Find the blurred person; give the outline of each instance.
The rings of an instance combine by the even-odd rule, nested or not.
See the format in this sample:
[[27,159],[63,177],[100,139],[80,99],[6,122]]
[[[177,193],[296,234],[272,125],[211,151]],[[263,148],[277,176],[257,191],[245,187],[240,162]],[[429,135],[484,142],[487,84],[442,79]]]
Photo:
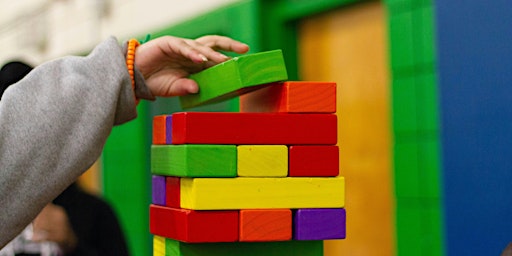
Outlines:
[[[53,202],[46,205],[31,224],[2,250],[0,250],[0,256],[11,256],[28,254],[33,255],[49,256],[68,255],[72,256],[103,255],[110,255],[129,256],[128,250],[125,239],[117,218],[110,206],[100,198],[85,192],[75,182],[60,194]],[[33,69],[33,67],[21,61],[11,61],[3,66],[0,70],[0,84],[2,88],[0,92],[0,100],[4,90],[11,85],[19,81]]]
[[190,39],[168,36],[157,38],[140,45],[134,39],[120,45],[114,37],[109,38],[95,47],[89,55],[84,57],[70,56],[61,58],[38,65],[22,79],[5,90],[0,101],[0,204],[3,208],[0,212],[0,248],[2,248],[32,222],[48,203],[54,199],[69,186],[99,158],[109,134],[114,126],[128,122],[137,117],[136,106],[139,99],[153,100],[157,97],[169,97],[197,93],[199,89],[197,83],[189,78],[189,75],[230,59],[219,51],[230,51],[243,54],[249,50],[247,45],[227,37],[209,35],[194,39]]
[[111,207],[103,200],[82,190],[77,183],[73,183],[51,203],[44,207],[31,224],[25,228],[21,234],[0,250],[0,256],[38,255],[43,256],[80,256],[107,255],[126,256],[130,255],[127,246],[126,242],[117,218]]

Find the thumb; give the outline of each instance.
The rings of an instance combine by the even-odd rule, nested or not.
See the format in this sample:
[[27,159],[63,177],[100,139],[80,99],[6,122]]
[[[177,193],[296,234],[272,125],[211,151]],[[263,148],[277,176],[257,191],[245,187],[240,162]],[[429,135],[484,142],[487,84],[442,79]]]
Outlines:
[[176,80],[173,83],[165,85],[159,88],[155,88],[150,91],[152,91],[154,95],[163,97],[182,96],[190,94],[194,94],[198,92],[199,88],[196,82],[195,81],[188,78],[180,78]]

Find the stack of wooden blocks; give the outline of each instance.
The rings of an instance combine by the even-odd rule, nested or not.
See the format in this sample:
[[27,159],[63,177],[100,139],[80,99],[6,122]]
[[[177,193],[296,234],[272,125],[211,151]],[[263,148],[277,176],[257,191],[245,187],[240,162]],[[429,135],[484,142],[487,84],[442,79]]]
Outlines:
[[276,50],[237,57],[191,76],[200,85],[200,94],[180,97],[183,109],[225,100],[240,95],[240,113],[218,112],[183,112],[153,117],[153,145],[151,151],[152,192],[153,198],[150,207],[150,231],[154,236],[154,255],[199,256],[241,255],[248,256],[323,256],[323,240],[345,239],[344,178],[339,176],[339,150],[337,145],[336,84],[331,82],[287,81],[287,74],[281,50]]

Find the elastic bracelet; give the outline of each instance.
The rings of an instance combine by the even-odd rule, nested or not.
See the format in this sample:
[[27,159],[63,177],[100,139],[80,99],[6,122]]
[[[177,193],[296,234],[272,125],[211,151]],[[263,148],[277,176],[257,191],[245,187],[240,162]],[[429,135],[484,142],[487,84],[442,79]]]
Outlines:
[[[135,85],[134,66],[135,52],[136,48],[140,45],[139,41],[135,39],[130,39],[128,42],[127,50],[126,63],[129,74],[131,79],[132,88],[134,91],[134,95],[135,93]],[[135,98],[137,105],[139,100],[138,100],[136,96],[135,97]]]

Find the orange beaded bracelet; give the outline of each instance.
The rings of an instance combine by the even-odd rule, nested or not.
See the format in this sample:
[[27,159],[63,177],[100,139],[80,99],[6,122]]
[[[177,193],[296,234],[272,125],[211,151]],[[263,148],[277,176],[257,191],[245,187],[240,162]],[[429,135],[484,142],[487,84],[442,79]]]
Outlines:
[[[130,39],[128,42],[127,50],[126,63],[129,74],[131,79],[132,89],[135,90],[135,86],[134,69],[135,50],[140,44],[138,40],[134,39]],[[136,103],[138,103],[138,99],[136,97]]]

